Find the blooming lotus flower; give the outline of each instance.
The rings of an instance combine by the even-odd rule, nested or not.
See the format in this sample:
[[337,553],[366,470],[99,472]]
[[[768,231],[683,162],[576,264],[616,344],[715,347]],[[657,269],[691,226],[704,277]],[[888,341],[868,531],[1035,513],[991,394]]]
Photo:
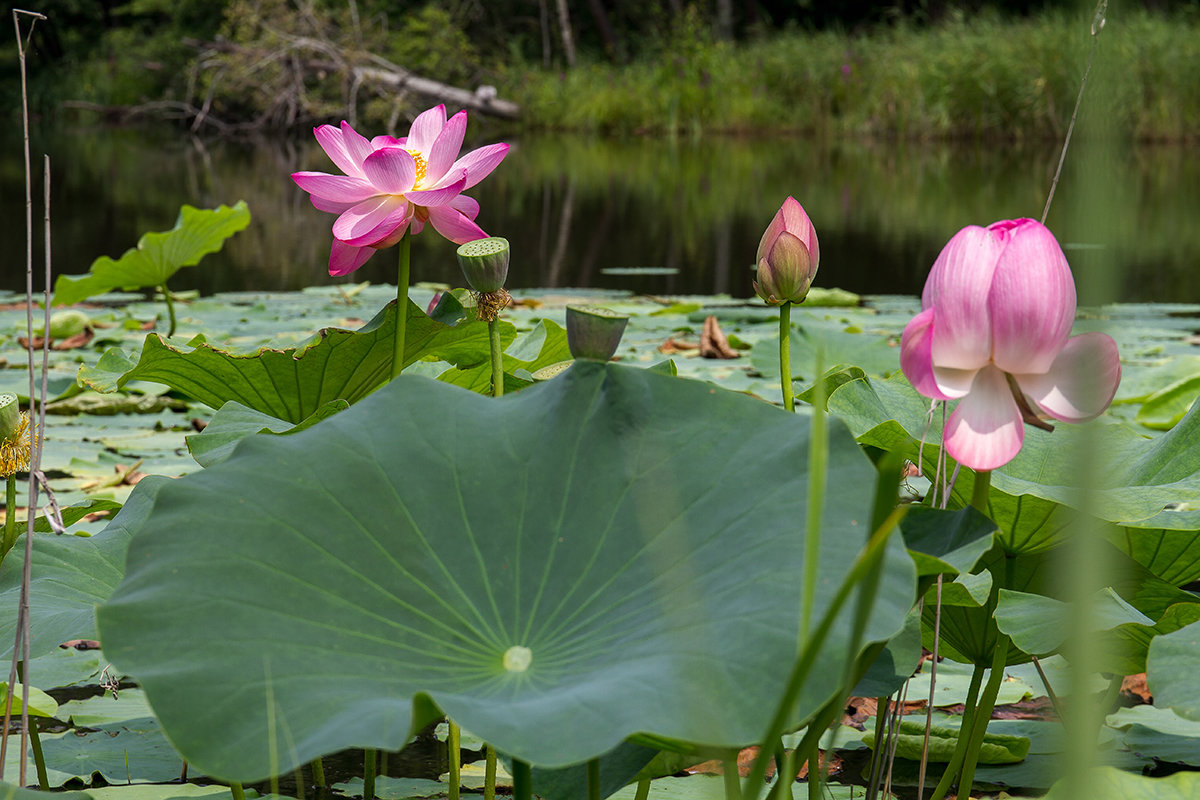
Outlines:
[[925,397],[959,401],[947,423],[943,438],[947,452],[960,463],[979,471],[998,468],[1016,456],[1023,444],[1024,420],[1049,428],[1036,417],[1037,411],[1064,422],[1081,422],[1098,416],[1110,404],[1120,380],[1121,369],[1116,343],[1102,332],[1069,336],[1076,309],[1076,294],[1070,268],[1054,236],[1043,225],[1028,218],[963,228],[948,243],[935,262],[922,292],[922,310],[903,330],[900,365],[913,386]]
[[333,225],[334,238],[329,265],[330,275],[344,275],[357,269],[377,250],[397,244],[407,231],[417,235],[428,221],[441,235],[458,244],[488,236],[474,221],[479,211],[479,203],[461,193],[487,176],[504,159],[510,145],[496,144],[483,147],[458,158],[468,120],[464,110],[447,120],[443,104],[417,115],[407,137],[378,136],[368,141],[343,120],[339,128],[325,124],[313,130],[319,144],[344,175],[334,175],[318,172],[296,172],[291,178],[308,193],[315,208],[338,215]]
[[758,296],[770,305],[781,305],[786,302],[800,303],[804,300],[818,268],[819,247],[815,230],[803,207],[790,195],[774,217],[761,238],[756,256],[757,272],[754,287]]

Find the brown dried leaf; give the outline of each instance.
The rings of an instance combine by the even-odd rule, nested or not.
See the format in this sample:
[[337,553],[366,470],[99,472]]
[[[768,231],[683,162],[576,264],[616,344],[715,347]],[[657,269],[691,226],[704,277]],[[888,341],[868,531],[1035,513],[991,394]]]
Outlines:
[[1123,700],[1129,701],[1132,705],[1149,704],[1153,702],[1153,698],[1146,684],[1146,673],[1140,673],[1135,675],[1127,676],[1122,681],[1120,692]]
[[701,357],[712,359],[732,359],[740,357],[739,353],[732,349],[727,338],[720,328],[715,316],[709,315],[705,320],[702,331],[699,348]]
[[697,349],[700,345],[684,340],[678,340],[673,337],[669,337],[663,344],[658,347],[659,352],[669,355],[680,353],[686,353]]

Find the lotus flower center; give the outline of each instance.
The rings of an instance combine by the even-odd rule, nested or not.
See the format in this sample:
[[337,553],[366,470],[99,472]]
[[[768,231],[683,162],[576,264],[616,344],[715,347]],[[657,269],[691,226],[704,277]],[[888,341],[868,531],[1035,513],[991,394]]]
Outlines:
[[529,648],[522,646],[512,646],[505,651],[503,658],[503,664],[505,669],[510,672],[523,672],[527,670],[531,663],[532,659],[532,652]]
[[414,189],[419,188],[426,176],[427,170],[427,162],[420,153],[409,150],[408,151],[413,158],[415,163],[416,169],[414,184]]

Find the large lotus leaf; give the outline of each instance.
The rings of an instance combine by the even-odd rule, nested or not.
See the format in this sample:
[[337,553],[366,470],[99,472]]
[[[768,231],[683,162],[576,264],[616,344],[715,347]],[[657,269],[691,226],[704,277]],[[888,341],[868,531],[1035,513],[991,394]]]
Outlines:
[[247,436],[262,433],[280,435],[299,432],[348,407],[346,400],[335,400],[325,404],[298,425],[261,413],[234,401],[229,401],[218,410],[201,433],[186,437],[188,450],[201,466],[208,467],[225,459],[232,453],[237,443]]
[[[1024,447],[1015,459],[992,473],[988,514],[1004,531],[1001,541],[1013,552],[1045,550],[1061,540],[1072,515],[1065,507],[1084,503],[1092,516],[1121,525],[1125,541],[1114,538],[1133,558],[1188,580],[1200,577],[1200,537],[1193,533],[1200,528],[1200,452],[1193,444],[1200,436],[1200,409],[1193,409],[1173,430],[1155,439],[1147,439],[1124,425],[1095,423],[1083,426],[1058,424],[1053,433],[1026,426]],[[845,383],[830,396],[829,408],[843,417],[862,443],[900,452],[916,462],[920,440],[924,439],[924,471],[931,476],[940,445],[940,417],[930,422],[928,400],[918,395],[901,375],[887,380],[858,380]],[[1101,481],[1094,491],[1081,492],[1080,453],[1095,453],[1100,463],[1087,471]],[[963,470],[955,486],[955,498],[961,506],[969,501],[973,480],[970,470]],[[1171,561],[1155,548],[1169,530],[1183,532],[1171,538]]]
[[[808,420],[739,394],[614,364],[579,363],[562,376],[497,401],[417,376],[403,376],[353,407],[295,436],[247,438],[224,463],[164,485],[129,549],[127,580],[97,613],[106,656],[139,680],[170,738],[204,772],[250,781],[351,745],[396,749],[440,710],[503,751],[542,767],[566,766],[602,754],[638,731],[729,748],[761,737],[798,649],[807,487]],[[876,472],[847,431],[832,423],[815,614],[823,613],[868,533]],[[864,643],[885,640],[900,629],[914,593],[914,569],[897,536],[890,543]],[[853,608],[838,616],[793,711],[797,724],[829,702],[845,669]]]
[[[1200,619],[1200,602],[1180,603],[1170,606],[1159,621],[1149,618],[1109,588],[1096,595],[1092,614],[1095,627],[1088,635],[1094,639],[1099,650],[1094,670],[1124,675],[1145,672],[1146,656],[1151,641],[1155,636],[1171,632]],[[1001,589],[995,613],[998,628],[1012,638],[1014,644],[1027,653],[1043,656],[1060,651],[1068,641],[1074,629],[1074,617],[1068,604],[1045,596]]]
[[[92,537],[64,535],[34,535],[29,593],[30,615],[30,654],[33,659],[56,650],[60,644],[70,639],[97,639],[94,612],[96,604],[108,598],[124,576],[125,554],[130,535],[128,526],[148,513],[154,494],[172,479],[153,475],[140,482],[121,511],[101,533]],[[11,658],[24,558],[23,539],[0,563],[0,659]],[[38,682],[35,672],[30,680]]]
[[130,248],[118,261],[104,255],[95,260],[86,275],[74,276],[60,275],[56,282],[53,304],[58,305],[77,303],[89,297],[118,289],[131,290],[136,288],[162,286],[179,268],[196,265],[205,255],[220,250],[226,239],[245,228],[250,223],[250,213],[245,201],[239,201],[233,208],[223,205],[216,209],[199,209],[186,205],[181,208],[175,227],[168,231],[143,234],[136,248]]
[[1200,660],[1200,622],[1196,622],[1174,631],[1154,638],[1150,645],[1147,660],[1147,683],[1157,705],[1169,707],[1181,716],[1194,720],[1200,720],[1200,671],[1196,668]]
[[1200,772],[1180,772],[1164,777],[1149,777],[1111,767],[1101,767],[1089,772],[1083,785],[1069,778],[1065,778],[1054,784],[1043,800],[1074,800],[1084,795],[1091,800],[1197,800],[1200,796]]
[[951,576],[971,571],[993,547],[997,528],[994,522],[972,507],[953,510],[936,509],[925,506],[915,506],[909,510],[901,524],[903,538],[922,577],[943,573]]
[[[159,335],[148,335],[137,363],[124,354],[104,355],[95,368],[80,369],[80,381],[99,391],[115,391],[134,379],[163,383],[215,409],[231,401],[295,425],[301,423],[331,401],[342,399],[352,404],[376,389],[390,377],[397,304],[392,301],[361,329],[354,331],[332,328],[323,329],[308,344],[296,349],[265,349],[245,354],[234,354],[203,343],[187,349],[167,345]],[[489,351],[487,325],[473,318],[464,318],[452,326],[433,319],[409,299],[405,347],[405,365],[431,356],[463,367],[485,362]],[[501,341],[507,345],[516,335],[510,323],[501,323]]]

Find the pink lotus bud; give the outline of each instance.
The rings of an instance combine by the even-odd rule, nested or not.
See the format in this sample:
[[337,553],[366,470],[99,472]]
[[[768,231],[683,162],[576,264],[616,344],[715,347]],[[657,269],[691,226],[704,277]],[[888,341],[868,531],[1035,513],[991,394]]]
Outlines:
[[781,305],[786,302],[799,303],[805,299],[819,265],[819,247],[815,229],[801,205],[789,195],[764,233],[757,251],[757,280],[753,283],[757,295],[770,305]]

